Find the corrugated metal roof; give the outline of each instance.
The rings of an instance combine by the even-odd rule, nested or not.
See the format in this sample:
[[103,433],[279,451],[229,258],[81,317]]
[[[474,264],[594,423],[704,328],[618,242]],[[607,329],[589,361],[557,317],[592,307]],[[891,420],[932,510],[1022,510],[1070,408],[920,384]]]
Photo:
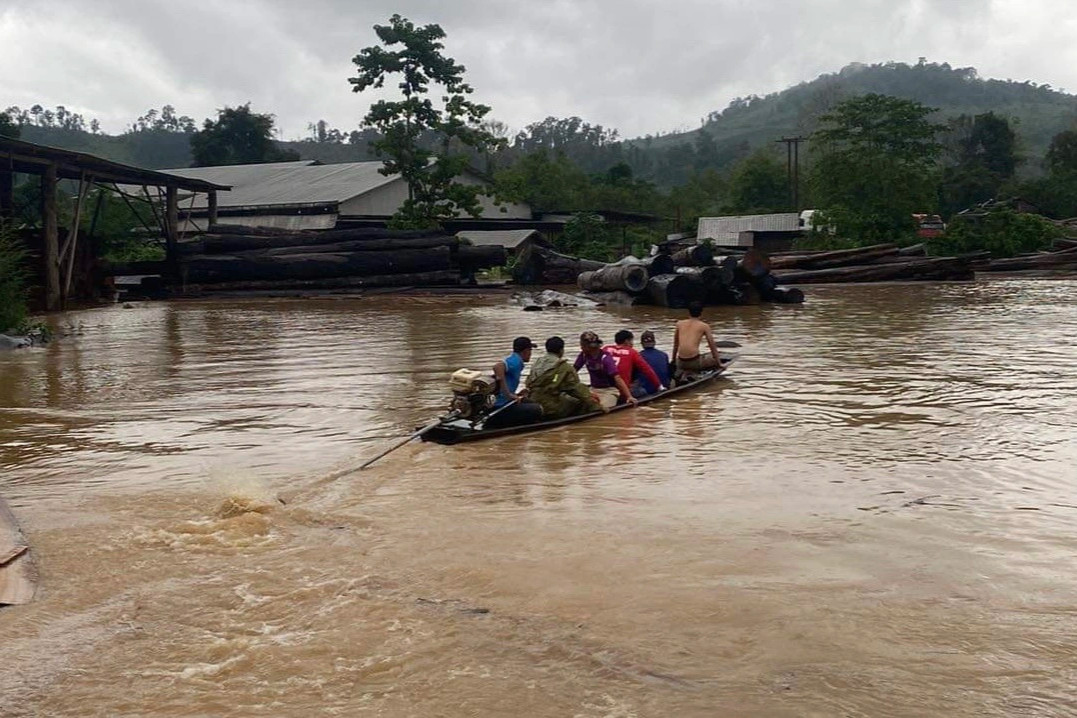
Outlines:
[[[397,179],[398,175],[386,177],[378,172],[384,164],[379,161],[320,165],[310,161],[177,169],[166,171],[185,177],[201,179],[216,178],[210,181],[231,185],[232,191],[220,194],[218,199],[220,208],[341,203]],[[208,200],[203,196],[198,196],[193,209],[205,208]]]
[[740,231],[796,231],[800,229],[799,222],[800,217],[798,213],[776,213],[774,214],[712,217],[700,217],[698,224],[697,238],[701,240],[706,238],[715,239],[727,239],[731,237],[735,240]]
[[534,237],[541,239],[539,232],[532,229],[520,229],[516,230],[488,230],[484,231],[472,230],[458,232],[456,236],[467,241],[476,246],[502,246],[508,249],[515,249],[524,242]]

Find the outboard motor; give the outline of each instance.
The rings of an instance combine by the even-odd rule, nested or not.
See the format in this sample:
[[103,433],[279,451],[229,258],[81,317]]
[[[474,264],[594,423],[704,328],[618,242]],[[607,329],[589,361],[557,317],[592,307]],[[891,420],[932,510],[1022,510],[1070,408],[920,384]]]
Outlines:
[[496,402],[498,394],[498,381],[492,374],[475,371],[464,368],[457,371],[451,376],[450,385],[453,395],[449,408],[451,412],[462,418],[473,418],[481,416],[490,410]]

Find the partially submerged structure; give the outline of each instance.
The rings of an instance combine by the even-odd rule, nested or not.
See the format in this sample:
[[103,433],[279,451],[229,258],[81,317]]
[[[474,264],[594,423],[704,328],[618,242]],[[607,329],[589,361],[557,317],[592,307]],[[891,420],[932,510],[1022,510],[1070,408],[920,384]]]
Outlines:
[[[232,190],[218,205],[216,222],[210,222],[208,198],[197,195],[182,203],[184,228],[188,232],[206,231],[209,225],[217,223],[298,231],[329,229],[361,225],[382,225],[397,212],[408,198],[408,186],[402,175],[382,175],[383,162],[377,161],[325,164],[310,159],[292,162],[170,169],[166,172],[188,179],[231,186]],[[531,207],[520,203],[496,203],[490,197],[480,197],[482,219],[532,221]],[[487,185],[487,180],[475,172],[466,172],[455,181],[466,184]]]
[[787,250],[791,248],[793,241],[803,235],[805,229],[801,213],[790,212],[766,214],[712,217],[701,217],[698,222],[697,241],[711,240],[715,245],[733,247],[754,247],[766,252]]
[[536,229],[516,229],[514,230],[469,230],[457,232],[455,236],[471,245],[478,247],[503,247],[509,255],[517,256],[529,248],[534,246],[545,247],[553,246]]
[[[166,241],[166,251],[171,264],[175,262],[181,230],[179,219],[180,192],[203,199],[208,221],[215,221],[218,204],[218,192],[229,190],[228,184],[134,167],[85,153],[64,150],[0,136],[0,218],[11,215],[16,175],[22,174],[40,177],[42,227],[40,232],[23,233],[32,257],[36,260],[37,282],[42,289],[41,304],[48,310],[58,309],[77,294],[78,277],[92,272],[96,262],[92,241],[80,241],[79,233],[85,218],[89,218],[89,232],[92,237],[96,222],[95,208],[86,205],[91,188],[98,186],[114,191],[127,201],[160,197],[162,202],[151,202],[157,228]],[[60,181],[72,180],[74,188],[74,212],[67,229],[61,228],[57,189]],[[146,196],[133,195],[139,189]]]

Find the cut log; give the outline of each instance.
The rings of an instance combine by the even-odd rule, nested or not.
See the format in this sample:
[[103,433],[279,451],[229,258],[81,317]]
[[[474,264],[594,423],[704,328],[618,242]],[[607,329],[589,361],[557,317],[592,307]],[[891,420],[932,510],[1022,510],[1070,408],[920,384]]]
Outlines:
[[594,301],[602,304],[618,306],[636,306],[649,304],[649,298],[645,295],[633,294],[622,291],[614,292],[588,292],[585,296]]
[[694,267],[709,266],[713,264],[714,256],[713,248],[707,243],[703,243],[687,247],[677,252],[673,253],[672,258],[675,266],[680,267],[684,267],[689,266]]
[[650,278],[646,287],[648,296],[655,305],[673,308],[683,308],[693,301],[703,301],[705,290],[701,281],[693,281],[692,277],[681,274],[668,274]]
[[580,288],[589,291],[601,292],[614,291],[627,291],[633,293],[640,293],[648,287],[649,274],[645,266],[638,264],[625,264],[623,265],[609,265],[597,270],[584,272],[578,276],[577,283]]
[[733,269],[728,266],[714,265],[716,266],[696,267],[677,267],[675,273],[691,277],[698,277],[703,285],[708,289],[732,284],[734,273]]
[[1077,267],[1077,247],[1060,251],[1020,257],[990,260],[986,266],[981,267],[981,271],[996,272],[1003,272]]
[[413,249],[425,249],[444,246],[454,250],[460,247],[460,240],[451,236],[436,236],[421,238],[396,238],[355,240],[325,244],[302,246],[291,246],[267,248],[234,253],[238,256],[284,256],[298,254],[323,253],[335,253],[361,251],[383,251]]
[[704,301],[709,305],[743,305],[751,303],[750,299],[753,294],[756,294],[750,285],[743,285],[732,284],[728,285],[709,289]]
[[794,287],[792,288],[776,288],[770,293],[769,300],[777,303],[788,304],[802,304],[805,300],[805,296],[802,290]]
[[926,245],[922,243],[917,244],[905,247],[899,249],[898,254],[905,257],[914,257],[927,256]]
[[645,258],[640,262],[647,267],[649,276],[653,277],[665,274],[674,273],[676,266],[672,256],[665,254],[659,254]]
[[455,262],[462,270],[469,271],[504,266],[508,260],[507,252],[504,246],[496,245],[474,246],[461,244],[458,248],[455,257]]
[[780,284],[864,282],[928,280],[966,280],[974,277],[970,258],[956,257],[913,259],[904,263],[842,267],[813,270],[788,271],[774,272]]
[[201,255],[188,258],[181,264],[181,272],[187,282],[202,283],[266,280],[314,279],[333,277],[364,276],[437,271],[452,268],[449,247],[436,247],[431,249],[372,252],[319,253],[271,256]]
[[437,236],[437,233],[428,231],[397,231],[378,228],[351,229],[267,235],[226,234],[212,233],[203,235],[201,239],[179,244],[182,251],[187,253],[210,254],[222,254],[263,249],[330,244],[346,241],[389,239],[410,239]]
[[203,287],[210,291],[255,291],[278,290],[330,289],[390,287],[413,286],[419,287],[436,286],[458,286],[461,281],[461,273],[455,269],[438,271],[357,277],[344,277],[298,280],[261,280],[226,282],[189,286],[188,290],[193,293],[198,293]]
[[163,261],[143,261],[119,263],[112,263],[101,261],[100,264],[102,275],[108,277],[165,274],[167,271],[167,262]]
[[606,265],[601,262],[567,256],[542,247],[531,245],[522,252],[513,270],[513,279],[515,283],[522,285],[551,284],[575,284],[580,273],[599,269]]
[[784,256],[770,258],[770,269],[774,270],[783,269],[802,269],[806,270],[850,266],[857,266],[866,264],[877,258],[890,255],[897,255],[900,251],[896,244],[881,244],[859,248],[838,250],[799,256]]

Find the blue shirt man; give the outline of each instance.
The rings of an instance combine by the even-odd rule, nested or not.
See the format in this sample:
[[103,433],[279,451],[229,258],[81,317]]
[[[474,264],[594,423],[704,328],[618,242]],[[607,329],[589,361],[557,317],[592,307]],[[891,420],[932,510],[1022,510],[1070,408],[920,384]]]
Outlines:
[[[517,337],[513,342],[513,353],[493,366],[493,372],[499,383],[499,393],[494,411],[483,423],[483,428],[492,429],[541,422],[543,413],[541,405],[526,399],[527,389],[518,391],[524,365],[531,360],[532,350],[535,346],[528,337]],[[517,402],[511,406],[505,406],[511,402]]]
[[499,407],[516,398],[524,366],[530,359],[534,345],[528,337],[517,337],[513,343],[513,353],[508,356],[494,367],[494,374],[500,381],[501,389],[495,407]]
[[[658,376],[663,386],[670,386],[670,373],[669,358],[666,353],[655,348],[656,344],[656,338],[653,331],[647,330],[641,334],[640,342],[644,349],[639,353]],[[655,386],[645,377],[640,375],[637,380],[646,390],[648,394],[656,393],[661,387]]]

